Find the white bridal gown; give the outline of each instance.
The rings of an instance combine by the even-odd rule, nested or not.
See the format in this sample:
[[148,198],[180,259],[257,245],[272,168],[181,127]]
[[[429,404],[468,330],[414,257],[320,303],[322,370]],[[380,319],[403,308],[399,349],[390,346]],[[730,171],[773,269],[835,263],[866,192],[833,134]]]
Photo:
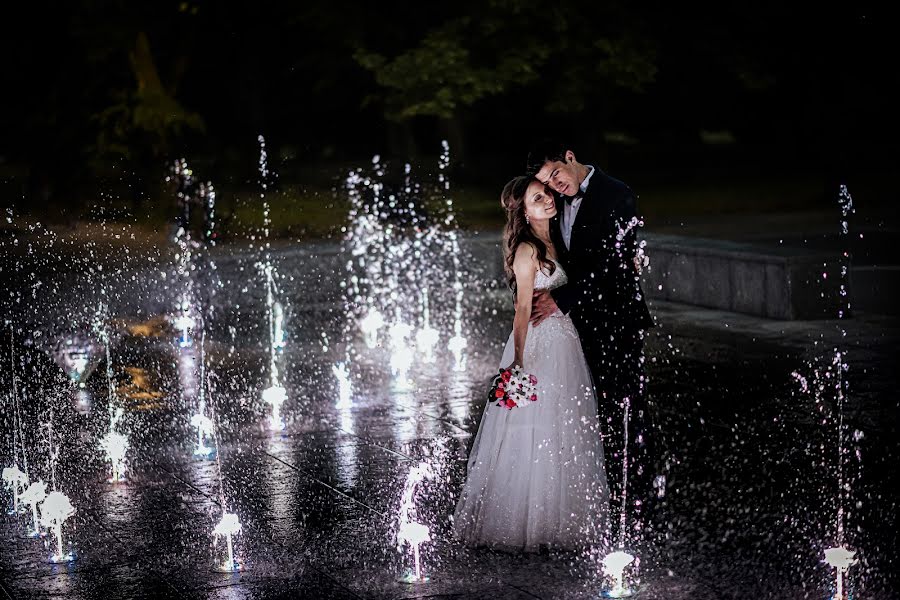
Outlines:
[[[608,522],[608,491],[597,409],[589,372],[578,335],[570,318],[558,310],[537,327],[529,326],[524,352],[524,370],[536,376],[538,401],[524,408],[507,409],[492,403],[486,407],[468,462],[468,473],[454,515],[454,527],[457,537],[469,545],[484,545],[513,550],[537,550],[540,545],[567,549],[601,545],[605,542]],[[566,283],[567,277],[557,262],[556,269],[549,277],[542,270],[536,274],[535,289],[552,289]],[[514,358],[514,342],[511,334],[499,365],[508,366]]]

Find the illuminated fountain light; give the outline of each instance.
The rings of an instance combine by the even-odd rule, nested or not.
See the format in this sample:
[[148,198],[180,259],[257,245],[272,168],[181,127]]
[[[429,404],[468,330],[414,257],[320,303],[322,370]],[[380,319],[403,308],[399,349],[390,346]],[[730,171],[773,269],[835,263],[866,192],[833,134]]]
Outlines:
[[350,373],[346,363],[338,363],[332,367],[333,372],[338,382],[339,398],[335,408],[342,409],[346,409],[352,407],[352,383],[350,379]]
[[[346,190],[350,206],[343,247],[348,256],[346,263],[347,279],[340,284],[345,291],[345,308],[350,322],[361,329],[369,348],[378,345],[378,330],[386,323],[399,321],[395,314],[402,310],[406,321],[421,329],[414,335],[407,334],[405,343],[392,343],[392,370],[402,377],[409,350],[415,350],[423,362],[432,362],[440,336],[433,325],[446,321],[443,313],[432,319],[430,300],[436,297],[440,306],[449,286],[460,280],[461,273],[452,204],[448,196],[449,147],[445,142],[440,164],[439,189],[426,190],[412,178],[412,165],[405,164],[403,182],[385,180],[386,166],[377,155],[372,159],[373,169],[354,169],[346,178]],[[453,278],[448,283],[446,261],[453,260]],[[438,198],[444,199],[444,206],[434,211]],[[456,294],[462,299],[461,286]]]
[[397,322],[389,328],[389,333],[390,345],[393,350],[407,345],[407,339],[410,335],[412,331],[412,327],[401,320],[398,315]]
[[195,414],[191,417],[190,424],[197,429],[197,445],[194,451],[194,455],[208,456],[213,452],[213,448],[205,445],[205,438],[212,437],[213,433],[213,421],[202,412]]
[[47,484],[41,481],[31,483],[29,487],[21,494],[20,499],[22,503],[30,505],[33,519],[32,529],[28,534],[33,537],[39,537],[43,535],[39,521],[37,505],[45,500],[47,496],[46,490]]
[[284,330],[284,311],[281,303],[276,301],[273,305],[273,338],[272,343],[274,348],[279,351],[283,350],[286,344],[286,334]]
[[113,483],[124,481],[125,457],[130,444],[128,438],[123,434],[117,431],[116,428],[123,415],[124,410],[120,407],[116,407],[111,416],[110,425],[108,432],[99,442],[100,448],[104,451],[111,466],[111,478],[108,480]]
[[408,389],[411,383],[408,377],[408,372],[412,365],[414,357],[413,351],[409,346],[407,341],[412,331],[412,327],[398,318],[397,322],[389,330],[391,353],[390,366],[395,379],[395,383],[398,388],[403,389]]
[[50,562],[55,563],[69,562],[75,559],[74,552],[64,552],[62,536],[62,523],[73,515],[75,510],[67,496],[60,492],[54,491],[47,495],[40,507],[41,515],[41,524],[54,531],[57,543],[57,552],[49,557]]
[[416,347],[420,352],[425,363],[433,363],[435,359],[434,356],[434,348],[439,340],[439,331],[430,326],[430,314],[428,300],[428,289],[424,288],[422,297],[423,317],[423,325],[416,335]]
[[421,352],[424,363],[433,363],[435,359],[434,354],[434,348],[439,340],[439,331],[433,328],[427,323],[417,332],[416,341],[416,346]]
[[448,341],[448,348],[454,356],[454,371],[461,372],[466,370],[467,355],[465,351],[467,347],[467,339],[462,335],[461,320],[456,319],[454,329],[454,336]]
[[398,535],[398,539],[413,548],[414,560],[414,570],[401,580],[406,583],[414,583],[427,582],[429,578],[422,575],[420,552],[419,546],[424,542],[431,541],[430,532],[428,526],[415,522],[408,522],[401,525]]
[[429,527],[416,520],[415,493],[418,485],[428,479],[433,479],[436,475],[434,470],[429,463],[423,462],[411,469],[407,477],[399,511],[399,527],[397,537],[397,545],[398,551],[402,551],[404,546],[409,546],[413,553],[413,568],[398,579],[399,583],[418,584],[428,582],[428,577],[423,574],[420,552],[420,544],[431,540]]
[[111,466],[111,476],[109,482],[114,483],[125,481],[124,475],[125,467],[125,457],[130,445],[128,439],[125,435],[111,429],[100,441],[100,446],[104,451]]
[[13,497],[12,507],[7,514],[17,514],[20,509],[19,503],[21,494],[28,485],[29,481],[28,475],[20,469],[17,464],[13,464],[13,466],[4,468],[2,472],[2,478],[6,486],[12,491]]
[[191,315],[191,303],[187,298],[183,298],[180,304],[181,314],[175,319],[174,324],[177,329],[182,332],[178,342],[181,348],[192,346],[191,333],[196,325],[196,321]]
[[848,571],[850,567],[858,562],[855,556],[855,552],[843,547],[834,547],[825,550],[825,562],[836,569],[836,579],[835,594],[832,600],[845,600],[844,593],[844,574]]
[[366,343],[369,348],[375,348],[378,344],[378,331],[384,324],[384,317],[378,310],[372,309],[360,322],[360,327],[365,336]]
[[285,388],[276,383],[263,391],[262,396],[263,401],[271,406],[272,413],[270,417],[270,428],[279,431],[285,429],[285,424],[281,415],[281,406],[287,398],[287,393]]
[[636,560],[635,556],[623,551],[616,551],[606,555],[602,561],[603,574],[610,579],[612,583],[612,587],[604,593],[606,597],[617,598],[626,597],[632,595],[633,591],[626,587],[625,582],[624,570]]
[[218,540],[219,537],[224,537],[226,541],[227,551],[227,559],[217,568],[224,572],[232,572],[240,570],[242,566],[234,559],[233,544],[233,535],[241,532],[242,527],[237,515],[234,513],[223,512],[223,516],[213,530],[214,540]]
[[407,375],[412,365],[414,356],[411,348],[407,346],[403,346],[392,351],[390,364],[392,372],[395,378],[395,387],[402,390],[410,389],[412,383]]

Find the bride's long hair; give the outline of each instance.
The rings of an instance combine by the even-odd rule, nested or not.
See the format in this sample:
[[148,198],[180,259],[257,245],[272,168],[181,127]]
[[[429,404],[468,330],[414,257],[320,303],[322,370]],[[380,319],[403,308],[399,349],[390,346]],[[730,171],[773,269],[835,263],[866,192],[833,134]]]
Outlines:
[[547,246],[534,233],[526,219],[525,206],[525,195],[528,187],[534,178],[527,176],[520,176],[511,180],[505,185],[501,194],[501,204],[506,210],[507,218],[504,230],[504,263],[508,286],[513,293],[514,301],[517,289],[515,274],[513,270],[513,266],[516,250],[520,244],[526,242],[531,244],[535,247],[539,264],[551,275],[555,270],[555,265],[547,256]]

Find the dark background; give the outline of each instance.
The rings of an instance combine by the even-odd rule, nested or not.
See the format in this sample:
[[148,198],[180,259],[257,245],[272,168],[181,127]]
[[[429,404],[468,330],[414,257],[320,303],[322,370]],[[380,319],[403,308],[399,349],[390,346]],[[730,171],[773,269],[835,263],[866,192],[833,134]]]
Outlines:
[[[348,167],[367,164],[374,153],[434,169],[442,138],[452,144],[454,184],[464,197],[493,199],[504,182],[522,169],[528,141],[547,136],[569,141],[580,160],[597,165],[641,190],[658,190],[660,206],[671,200],[673,213],[700,183],[712,187],[703,198],[720,197],[689,210],[753,210],[753,197],[769,189],[765,210],[812,207],[834,201],[838,183],[847,183],[871,203],[892,202],[890,176],[896,151],[896,105],[886,92],[895,73],[892,25],[884,11],[858,2],[808,5],[767,1],[710,5],[675,2],[480,0],[428,3],[409,1],[358,3],[344,2],[81,1],[8,5],[0,48],[4,83],[0,111],[0,192],[5,206],[60,222],[98,216],[98,206],[116,207],[123,219],[168,214],[170,201],[162,184],[170,160],[185,156],[201,177],[215,181],[224,195],[239,195],[256,186],[257,134],[266,135],[271,166],[286,189],[317,198],[338,186]],[[747,191],[739,201],[727,189]]]

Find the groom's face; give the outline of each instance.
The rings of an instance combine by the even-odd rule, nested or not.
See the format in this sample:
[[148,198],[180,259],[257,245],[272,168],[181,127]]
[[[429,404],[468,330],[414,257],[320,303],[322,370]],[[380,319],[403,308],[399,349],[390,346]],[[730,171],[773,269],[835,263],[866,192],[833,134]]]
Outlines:
[[565,161],[549,161],[545,162],[542,168],[535,174],[535,178],[539,181],[548,186],[558,193],[565,196],[573,196],[577,194],[581,183],[578,179],[575,158],[571,150],[566,152]]

